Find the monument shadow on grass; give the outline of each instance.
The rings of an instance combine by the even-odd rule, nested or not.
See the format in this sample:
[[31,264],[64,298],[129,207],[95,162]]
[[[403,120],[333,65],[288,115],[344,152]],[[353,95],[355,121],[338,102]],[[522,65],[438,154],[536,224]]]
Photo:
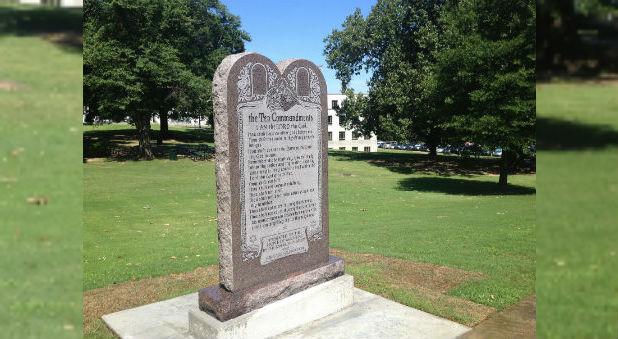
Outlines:
[[443,177],[413,177],[400,180],[398,184],[398,189],[405,191],[416,191],[442,193],[456,195],[481,196],[498,195],[528,195],[536,193],[536,188],[509,184],[505,187],[501,187],[497,182],[462,179]]

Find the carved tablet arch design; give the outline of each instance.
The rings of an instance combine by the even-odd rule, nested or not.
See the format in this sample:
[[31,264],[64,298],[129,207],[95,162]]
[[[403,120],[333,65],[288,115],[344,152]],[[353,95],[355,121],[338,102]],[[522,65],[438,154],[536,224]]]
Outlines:
[[253,97],[265,95],[268,89],[267,72],[265,66],[259,63],[257,63],[252,66],[251,71],[251,83],[252,93]]
[[309,73],[307,69],[303,67],[299,67],[296,74],[296,85],[297,95],[300,96],[309,96],[310,94],[310,84]]

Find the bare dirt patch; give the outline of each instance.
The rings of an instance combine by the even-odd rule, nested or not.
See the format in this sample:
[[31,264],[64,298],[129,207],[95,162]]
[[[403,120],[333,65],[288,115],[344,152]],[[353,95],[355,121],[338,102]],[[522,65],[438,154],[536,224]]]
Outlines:
[[404,288],[420,287],[439,292],[445,292],[465,282],[487,278],[488,276],[479,272],[473,272],[425,263],[408,261],[400,259],[396,259],[374,254],[363,254],[348,252],[337,249],[331,249],[330,254],[341,257],[346,261],[346,265],[356,265],[374,263],[384,263],[385,267],[382,273],[382,279],[397,287]]
[[445,293],[465,282],[488,278],[486,274],[458,269],[426,263],[409,261],[391,258],[375,254],[364,254],[348,252],[337,249],[331,249],[330,254],[341,257],[346,261],[346,266],[350,267],[372,265],[380,268],[377,274],[369,279],[355,279],[355,286],[365,290],[379,290],[384,291],[379,295],[398,302],[402,302],[398,295],[402,292],[412,296],[419,303],[411,306],[462,323],[467,326],[474,326],[496,312],[495,308],[447,295]]
[[218,283],[218,266],[214,265],[206,267],[201,267],[193,271],[151,279],[147,279],[111,285],[106,287],[84,292],[83,297],[83,329],[84,333],[92,332],[98,330],[101,325],[99,320],[103,315],[151,303],[173,297],[179,292],[193,289],[194,291]]
[[[417,298],[421,300],[420,305],[429,305],[430,309],[426,309],[426,311],[463,324],[470,327],[476,326],[477,324],[481,323],[491,315],[497,311],[494,307],[478,304],[468,300],[446,295],[436,291],[421,287],[419,288],[411,288],[409,291]],[[423,308],[413,304],[412,307]]]
[[0,79],[0,90],[7,91],[12,91],[29,89],[30,87],[27,85],[11,80],[6,80]]
[[476,327],[458,338],[463,339],[479,339],[502,338],[513,338],[532,339],[536,338],[536,294],[523,299],[518,303],[510,307],[482,322]]

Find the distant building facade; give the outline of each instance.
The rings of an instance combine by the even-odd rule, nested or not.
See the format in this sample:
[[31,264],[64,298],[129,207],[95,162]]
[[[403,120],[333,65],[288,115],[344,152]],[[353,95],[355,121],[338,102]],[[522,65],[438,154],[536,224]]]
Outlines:
[[19,0],[19,3],[23,4],[34,5],[46,5],[62,7],[83,7],[83,0]]
[[335,109],[339,107],[346,98],[346,96],[341,94],[328,94],[328,148],[330,149],[354,151],[369,152],[377,152],[377,136],[373,133],[367,138],[361,134],[351,129],[347,129],[343,126],[340,125],[338,116]]
[[[171,125],[178,126],[204,127],[208,126],[208,119],[188,118],[187,118],[180,120],[176,120],[169,118],[168,119],[168,125],[173,126]],[[160,119],[158,115],[153,115],[152,119],[152,123],[159,124],[160,124]]]

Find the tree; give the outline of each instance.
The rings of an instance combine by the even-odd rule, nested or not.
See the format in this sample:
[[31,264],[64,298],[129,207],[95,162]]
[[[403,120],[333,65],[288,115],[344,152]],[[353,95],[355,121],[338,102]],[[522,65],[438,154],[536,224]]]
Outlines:
[[[503,147],[503,153],[499,183],[506,184],[509,170],[524,147],[534,144],[535,112],[535,8],[532,0],[513,1],[455,0],[399,0],[387,1],[379,0],[365,19],[358,10],[346,18],[341,31],[335,30],[324,40],[328,66],[334,68],[348,99],[338,113],[344,121],[365,132],[382,130],[399,139],[421,139],[427,142],[433,154],[438,143],[467,141],[491,147]],[[357,96],[345,88],[352,77],[364,68],[373,72],[369,85],[369,99]]]
[[441,20],[444,28],[444,46],[435,52],[434,72],[437,82],[436,88],[444,103],[440,108],[450,117],[447,126],[467,140],[490,147],[499,147],[503,148],[499,183],[506,186],[508,173],[524,148],[535,143],[535,5],[533,1],[496,1],[468,0],[457,2],[445,7]]
[[[348,94],[348,108],[352,109],[354,96],[347,88],[352,76],[357,75],[363,69],[373,72],[369,85],[369,97],[366,104],[355,106],[364,110],[353,113],[349,110],[341,117],[344,123],[348,123],[364,131],[378,132],[382,138],[386,135],[401,140],[423,139],[430,145],[431,154],[435,155],[436,147],[444,132],[443,128],[444,116],[434,103],[435,98],[431,88],[433,82],[430,71],[434,61],[433,52],[439,44],[442,28],[439,20],[440,12],[446,0],[429,1],[425,0],[379,0],[365,19],[359,10],[346,18],[341,30],[335,30],[325,39],[326,45],[324,51],[328,66],[335,69],[337,78],[342,81],[342,90]],[[345,103],[342,109],[346,109]]]
[[[150,120],[154,114],[159,114],[161,121],[167,123],[167,113],[173,108],[174,117],[189,117],[213,114],[207,103],[211,100],[211,80],[217,66],[226,55],[244,51],[244,41],[249,41],[249,35],[240,29],[240,19],[226,11],[226,7],[215,0],[86,0],[84,4],[84,103],[87,108],[88,118],[98,117],[120,121],[128,117],[137,130],[141,158],[149,159],[153,158],[150,142]],[[164,129],[160,137],[164,137]]]

